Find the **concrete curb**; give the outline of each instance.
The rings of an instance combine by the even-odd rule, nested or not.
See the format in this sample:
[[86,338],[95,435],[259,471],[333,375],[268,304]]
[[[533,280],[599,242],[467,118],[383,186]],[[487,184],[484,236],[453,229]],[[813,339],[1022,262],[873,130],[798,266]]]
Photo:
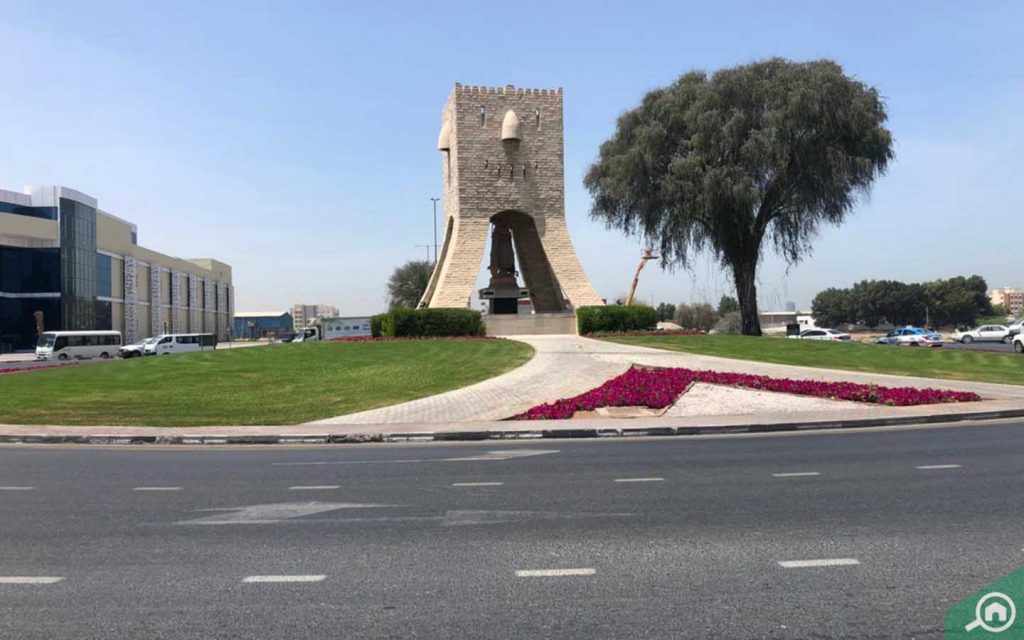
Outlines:
[[618,428],[612,427],[537,429],[495,429],[468,431],[428,431],[400,433],[366,433],[287,435],[166,435],[38,434],[0,434],[1,444],[164,445],[288,445],[481,441],[680,436],[826,430],[980,421],[1024,417],[1024,409],[1005,409],[953,414],[943,413],[909,416],[825,420],[797,422],[765,422],[740,425]]

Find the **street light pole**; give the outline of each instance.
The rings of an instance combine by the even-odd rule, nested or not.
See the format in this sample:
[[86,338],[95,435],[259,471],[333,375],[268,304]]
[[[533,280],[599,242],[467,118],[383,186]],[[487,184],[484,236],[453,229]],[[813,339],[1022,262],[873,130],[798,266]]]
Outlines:
[[437,227],[437,202],[441,199],[437,197],[431,197],[430,199],[433,205],[433,221],[434,243],[434,263],[436,264],[438,260],[438,250]]
[[431,245],[427,244],[417,244],[414,246],[419,247],[424,247],[426,250],[427,261],[429,264],[430,260],[430,249]]

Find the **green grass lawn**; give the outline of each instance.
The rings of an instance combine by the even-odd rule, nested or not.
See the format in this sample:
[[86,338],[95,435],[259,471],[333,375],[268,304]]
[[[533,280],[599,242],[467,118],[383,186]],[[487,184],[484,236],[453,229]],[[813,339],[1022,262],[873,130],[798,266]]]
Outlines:
[[75,365],[61,368],[0,375],[0,423],[74,425],[134,425],[167,426],[294,424],[394,404],[447,391],[492,377],[525,363],[533,354],[531,346],[508,340],[425,340],[411,341],[351,343],[329,342],[256,347]]
[[1024,356],[1012,353],[999,353],[939,348],[923,348],[901,347],[866,344],[848,344],[778,338],[723,335],[707,336],[646,336],[606,338],[612,342],[713,356],[786,364],[889,374],[1013,384],[1024,384]]

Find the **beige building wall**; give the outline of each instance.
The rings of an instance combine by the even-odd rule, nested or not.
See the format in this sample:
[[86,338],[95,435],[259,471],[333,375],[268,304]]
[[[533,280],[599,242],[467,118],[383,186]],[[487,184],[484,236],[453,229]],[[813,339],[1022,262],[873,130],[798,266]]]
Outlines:
[[[162,324],[172,331],[172,318],[177,315],[179,331],[216,331],[219,340],[226,340],[232,323],[233,306],[232,271],[230,266],[213,259],[184,259],[165,255],[133,243],[134,226],[128,222],[98,209],[96,227],[97,250],[111,258],[111,292],[110,299],[113,328],[126,332],[125,339],[132,341],[151,335],[154,329],[164,330]],[[55,247],[59,241],[59,221],[20,215],[0,215],[0,244],[29,247]],[[183,308],[187,299],[187,280],[190,275],[212,282],[218,291],[225,290],[231,295],[223,296],[224,304],[217,305],[218,296],[210,295],[209,309],[203,309],[195,322],[190,322],[190,312]],[[35,190],[51,199],[71,193],[84,200],[96,200],[63,187],[47,187]],[[181,275],[181,299],[175,302],[176,309],[170,308],[172,290],[170,274],[167,269]],[[4,199],[29,204],[34,196],[3,191]],[[126,278],[126,270],[134,263],[134,292],[127,291],[126,282],[132,282],[132,278]],[[202,304],[202,292],[200,288],[195,304]],[[154,287],[153,272],[158,273],[159,283]],[[132,312],[129,297],[137,301]],[[154,310],[156,318],[163,321],[153,324]],[[128,335],[134,326],[134,335]]]

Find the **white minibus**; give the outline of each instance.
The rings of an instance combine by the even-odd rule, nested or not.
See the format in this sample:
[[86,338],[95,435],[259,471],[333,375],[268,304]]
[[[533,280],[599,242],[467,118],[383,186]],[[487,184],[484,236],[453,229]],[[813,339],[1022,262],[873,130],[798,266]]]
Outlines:
[[100,357],[106,359],[116,356],[122,343],[122,334],[117,331],[56,331],[42,333],[38,340],[36,348],[36,359],[41,360],[56,359],[60,360],[92,358]]
[[193,334],[165,334],[158,336],[145,344],[145,355],[165,355],[207,350],[213,350],[216,346],[216,340],[213,334],[203,333]]

